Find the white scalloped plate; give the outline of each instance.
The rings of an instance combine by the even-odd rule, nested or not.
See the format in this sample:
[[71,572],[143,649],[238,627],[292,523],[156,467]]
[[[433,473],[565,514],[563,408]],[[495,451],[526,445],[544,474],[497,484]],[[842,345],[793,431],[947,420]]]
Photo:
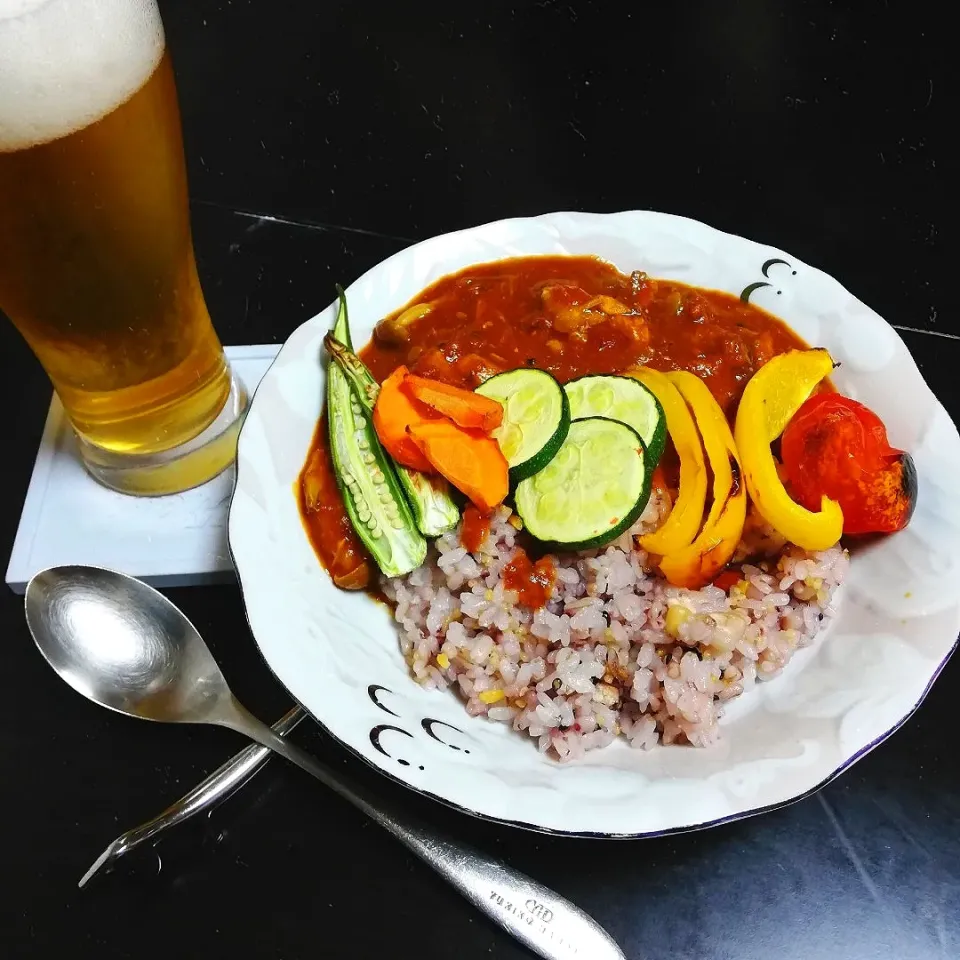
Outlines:
[[744,694],[723,719],[721,744],[707,749],[659,747],[644,753],[619,742],[566,766],[539,755],[531,739],[482,718],[469,718],[455,694],[426,691],[409,679],[388,611],[363,595],[340,592],[318,564],[302,528],[293,491],[325,396],[321,340],[335,318],[333,305],[293,332],[258,389],[239,441],[237,485],[229,516],[229,538],[253,634],[268,665],[293,696],[337,739],[376,768],[413,789],[476,815],[540,830],[582,835],[639,836],[708,826],[792,801],[819,787],[890,735],[917,707],[956,645],[960,621],[960,500],[950,492],[960,474],[960,438],[948,415],[930,391],[896,331],[834,280],[790,255],[683,218],[646,211],[604,215],[565,213],[495,223],[417,243],[370,270],[347,290],[355,343],[366,343],[375,322],[441,276],[475,263],[528,254],[595,254],[621,268],[745,295],[783,318],[809,343],[826,347],[842,364],[834,378],[838,389],[875,409],[888,426],[891,443],[913,452],[919,476],[919,504],[910,528],[857,554],[842,592],[839,616],[813,646],[796,656],[783,675]]

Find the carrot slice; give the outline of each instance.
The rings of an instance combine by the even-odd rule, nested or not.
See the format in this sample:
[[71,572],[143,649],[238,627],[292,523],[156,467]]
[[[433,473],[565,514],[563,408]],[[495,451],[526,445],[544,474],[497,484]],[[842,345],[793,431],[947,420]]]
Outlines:
[[402,381],[401,388],[417,400],[449,418],[461,427],[480,430],[489,433],[501,424],[503,417],[503,406],[497,401],[465,389],[409,373]]
[[409,372],[405,366],[400,366],[381,384],[373,413],[373,424],[379,439],[389,454],[400,464],[425,473],[436,472],[407,431],[408,426],[428,421],[436,416],[432,409],[418,402],[401,389],[400,385]]
[[482,432],[467,430],[446,419],[415,422],[408,427],[409,435],[434,469],[465,495],[481,512],[490,513],[506,498],[509,489],[508,466],[497,442]]

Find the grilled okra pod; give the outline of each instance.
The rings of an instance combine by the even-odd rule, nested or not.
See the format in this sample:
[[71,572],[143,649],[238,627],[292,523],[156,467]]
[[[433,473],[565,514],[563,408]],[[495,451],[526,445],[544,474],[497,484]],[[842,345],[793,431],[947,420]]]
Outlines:
[[[439,476],[430,476],[396,463],[397,476],[407,498],[416,524],[421,533],[428,537],[436,537],[452,529],[459,522],[460,510],[450,496],[448,482]],[[341,338],[336,337],[336,329],[333,334],[328,333],[324,341],[325,348],[346,376],[354,392],[354,397],[368,416],[372,415],[379,389],[379,385],[364,364]]]
[[[419,531],[400,485],[392,460],[383,449],[369,419],[354,393],[344,372],[336,362],[330,362],[327,373],[327,410],[330,446],[336,478],[347,513],[353,527],[384,575],[394,577],[408,573],[422,564],[426,555],[426,541]],[[339,286],[339,310],[333,333],[337,340],[350,345],[346,298]]]

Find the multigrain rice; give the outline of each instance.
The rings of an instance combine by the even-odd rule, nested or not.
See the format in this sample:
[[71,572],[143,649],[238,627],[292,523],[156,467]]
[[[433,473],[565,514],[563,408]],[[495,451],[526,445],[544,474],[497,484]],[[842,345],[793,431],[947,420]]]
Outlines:
[[416,681],[429,688],[453,688],[465,701],[467,713],[510,725],[536,739],[539,749],[566,762],[622,736],[632,747],[648,749],[659,743],[704,746],[716,741],[722,705],[759,681],[775,676],[798,649],[809,644],[832,612],[831,599],[844,574],[849,557],[839,546],[814,554],[782,542],[756,514],[750,516],[737,554],[744,576],[726,592],[712,584],[696,591],[672,587],[653,571],[634,537],[660,526],[669,507],[654,494],[635,528],[600,550],[552,556],[556,575],[547,606],[535,611],[518,603],[518,593],[503,586],[502,570],[515,554],[520,537],[505,506],[492,517],[489,534],[477,553],[470,553],[460,541],[459,528],[435,541],[424,565],[405,577],[382,582],[400,628],[401,649]]

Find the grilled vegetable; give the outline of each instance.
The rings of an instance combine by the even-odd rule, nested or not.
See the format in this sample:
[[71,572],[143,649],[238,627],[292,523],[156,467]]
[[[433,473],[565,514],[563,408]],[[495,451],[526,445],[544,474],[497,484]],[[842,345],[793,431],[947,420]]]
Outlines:
[[493,434],[509,464],[511,481],[518,482],[544,468],[557,453],[567,434],[570,424],[569,403],[562,387],[548,372],[534,369],[518,369],[496,375],[485,381],[476,391],[479,395],[497,400],[504,408],[503,421]]
[[646,446],[649,470],[655,469],[662,455],[666,439],[666,420],[663,409],[655,395],[636,378],[611,375],[586,375],[566,383],[564,389],[569,402],[571,420],[592,416],[602,416],[625,423],[637,431]]
[[573,551],[604,545],[619,536],[636,522],[649,500],[651,481],[643,441],[631,426],[602,417],[591,417],[571,422],[568,434],[556,456],[539,472],[519,483],[515,497],[517,511],[529,533],[539,539]]
[[408,428],[411,437],[437,472],[465,495],[481,512],[488,514],[503,502],[509,491],[509,479],[507,463],[495,439],[479,431],[466,430],[447,418],[415,423]]
[[459,426],[470,429],[477,429],[488,433],[499,427],[503,419],[503,408],[499,402],[472,391],[463,389],[440,381],[409,374],[401,382],[401,389],[416,400],[450,419]]
[[699,589],[712,581],[731,559],[741,539],[746,515],[746,490],[741,478],[741,470],[734,440],[724,413],[704,382],[691,372],[679,371],[667,375],[692,410],[713,476],[713,502],[701,531],[690,545],[666,556],[660,562],[659,568],[671,584],[690,589]]
[[916,471],[910,455],[889,445],[884,423],[868,408],[854,400],[835,394],[826,393],[809,397],[787,426],[781,440],[781,454],[787,482],[800,503],[809,509],[816,507],[824,495],[838,501],[843,513],[843,529],[846,534],[891,533],[903,529],[911,518],[917,499]]
[[[391,577],[404,575],[421,565],[426,555],[426,541],[417,528],[391,462],[380,444],[375,431],[340,365],[331,361],[327,373],[327,415],[331,453],[337,482],[350,522],[382,572]],[[340,304],[333,336],[350,343],[346,301],[343,291],[338,288]]]
[[665,374],[645,366],[629,371],[629,375],[639,380],[657,397],[665,414],[668,432],[680,459],[680,482],[678,495],[671,512],[662,526],[652,533],[640,538],[640,545],[650,553],[662,556],[673,554],[691,544],[702,526],[705,506],[708,476],[702,443],[693,417],[681,394]]
[[[436,537],[453,528],[459,520],[460,514],[458,507],[451,498],[447,482],[441,476],[429,476],[422,472],[399,464],[396,468],[396,476],[405,494],[417,528],[426,537]],[[354,398],[367,418],[374,418],[375,405],[379,405],[378,385],[362,361],[339,340],[328,334],[323,343],[341,371],[347,378],[353,391]],[[422,460],[427,469],[432,469],[428,461]],[[418,456],[422,455],[417,447],[411,443]]]
[[407,366],[400,365],[383,381],[374,397],[373,424],[383,445],[398,464],[423,472],[430,472],[432,468],[406,432],[408,426],[423,419],[433,419],[436,414],[416,401],[400,387],[408,374]]
[[811,511],[793,500],[781,481],[771,447],[820,381],[829,375],[834,365],[829,353],[823,349],[789,351],[770,360],[754,374],[747,384],[738,408],[735,426],[735,439],[750,496],[760,514],[784,538],[806,550],[816,551],[828,549],[837,543],[843,531],[844,518],[840,505],[825,494],[821,495],[819,512]]

